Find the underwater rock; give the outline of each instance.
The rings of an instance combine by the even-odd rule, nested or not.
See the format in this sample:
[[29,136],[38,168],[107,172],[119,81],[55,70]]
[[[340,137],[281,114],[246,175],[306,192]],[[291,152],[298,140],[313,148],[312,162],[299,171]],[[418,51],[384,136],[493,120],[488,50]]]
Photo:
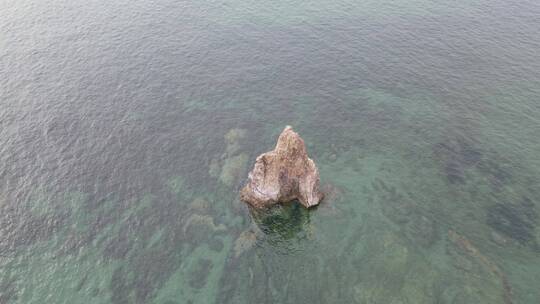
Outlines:
[[380,197],[383,214],[393,222],[399,225],[405,224],[409,222],[415,213],[417,208],[413,202],[409,198],[398,191],[395,186],[389,185],[377,177],[372,184],[373,189],[377,194]]
[[197,261],[199,262],[191,269],[188,281],[190,287],[197,289],[201,289],[206,286],[209,276],[213,267],[212,261],[208,259],[203,258]]
[[411,219],[405,226],[405,232],[408,238],[414,242],[414,243],[426,248],[427,248],[434,244],[438,237],[437,228],[435,221],[421,214],[420,215],[418,211],[412,214]]
[[209,249],[210,249],[216,252],[221,252],[225,246],[223,242],[220,238],[216,237],[213,237],[213,238],[209,240],[208,245]]
[[329,155],[328,160],[332,162],[335,162],[337,159],[337,155],[334,153],[333,153]]
[[[352,264],[353,268],[363,275],[357,277],[357,279],[352,291],[353,298],[352,302],[360,304],[369,303],[434,303],[434,301],[420,301],[409,296],[405,287],[409,275],[421,273],[425,276],[427,273],[414,264],[414,253],[409,249],[404,241],[399,235],[389,231],[382,231],[379,236],[363,240],[364,245],[371,249],[373,255],[368,258],[355,258]],[[424,282],[414,279],[419,285]]]
[[226,148],[224,153],[211,159],[208,172],[211,177],[217,178],[226,186],[231,187],[237,183],[245,172],[247,168],[248,155],[245,153],[240,153],[247,134],[247,131],[243,129],[236,129],[236,128],[228,131],[224,136]]
[[215,158],[211,160],[209,167],[209,174],[211,177],[218,178],[220,174],[220,169],[221,171],[219,160]]
[[188,208],[191,210],[203,213],[207,212],[211,209],[210,204],[208,201],[203,198],[197,197],[189,204]]
[[245,140],[247,133],[246,129],[241,129],[235,128],[230,130],[225,134],[224,138],[227,145],[226,150],[226,154],[229,155],[233,155],[239,152],[241,149],[242,142]]
[[235,181],[239,180],[240,176],[245,172],[248,159],[248,156],[244,153],[228,158],[224,162],[221,173],[219,177],[220,181],[224,184],[228,186],[232,186],[235,182]]
[[487,214],[487,224],[496,231],[519,242],[524,245],[534,243],[535,236],[534,238],[535,223],[537,219],[537,215],[534,209],[534,205],[529,204],[526,200],[519,204],[501,203],[497,203],[489,208]]
[[248,250],[251,249],[256,242],[256,235],[254,232],[250,231],[245,231],[240,234],[240,235],[236,241],[234,246],[235,258],[238,258],[243,253]]
[[255,207],[266,207],[278,203],[283,203],[292,201],[296,199],[306,208],[317,205],[323,197],[323,195],[319,188],[320,179],[318,170],[314,162],[308,157],[304,142],[300,136],[288,125],[280,135],[276,146],[274,150],[261,154],[256,160],[253,170],[249,173],[247,185],[241,190],[241,199],[249,203]]
[[213,218],[211,216],[205,215],[193,214],[188,218],[186,222],[183,226],[183,232],[185,235],[189,228],[193,226],[206,227],[210,228],[212,232],[225,231],[226,227],[222,224],[216,225]]
[[339,203],[343,201],[344,195],[344,190],[332,184],[326,183],[321,188],[321,190],[324,194],[324,198],[319,205],[318,210],[323,211],[322,214],[325,215],[342,215],[341,211],[338,207]]
[[500,246],[504,246],[508,244],[509,242],[509,240],[507,238],[500,234],[494,231],[491,231],[490,236],[492,241],[498,245]]
[[476,261],[483,266],[496,277],[500,280],[501,284],[502,297],[504,304],[512,304],[512,289],[509,283],[509,281],[505,273],[492,261],[486,256],[481,253],[478,248],[473,245],[470,240],[454,231],[450,229],[448,232],[448,238],[450,242],[468,256]]
[[326,183],[321,187],[321,191],[325,194],[324,198],[324,202],[331,204],[342,201],[343,199],[344,194],[344,190],[341,188],[332,184],[328,183]]

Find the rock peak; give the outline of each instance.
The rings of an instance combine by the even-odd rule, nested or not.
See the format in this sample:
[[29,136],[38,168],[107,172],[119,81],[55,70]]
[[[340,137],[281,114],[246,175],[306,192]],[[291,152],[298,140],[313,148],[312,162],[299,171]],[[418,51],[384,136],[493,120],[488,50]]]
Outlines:
[[307,155],[305,145],[303,139],[293,130],[291,126],[287,126],[282,132],[279,136],[276,146],[274,150],[277,154],[280,154],[290,156],[293,154],[297,154],[303,158],[307,159]]
[[277,203],[283,203],[298,200],[301,204],[307,208],[318,204],[323,196],[319,189],[320,178],[318,170],[314,162],[308,156],[303,139],[293,130],[291,126],[286,126],[279,136],[275,149],[271,151],[264,153],[257,157],[253,170],[249,173],[247,185],[241,191],[241,199],[249,203],[255,207],[267,207]]

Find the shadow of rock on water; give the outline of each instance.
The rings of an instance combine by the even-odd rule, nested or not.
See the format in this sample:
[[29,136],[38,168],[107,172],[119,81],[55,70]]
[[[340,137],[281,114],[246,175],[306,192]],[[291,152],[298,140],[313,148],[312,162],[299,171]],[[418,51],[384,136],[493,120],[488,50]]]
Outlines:
[[[234,244],[224,271],[228,275],[221,278],[218,303],[244,303],[248,298],[250,303],[319,303],[317,293],[313,293],[319,281],[319,258],[305,254],[304,249],[309,242],[312,231],[310,217],[310,211],[296,202],[277,205],[267,209],[257,209],[249,208],[252,224],[248,229],[240,233]],[[293,267],[297,271],[290,271]]]
[[268,209],[257,210],[250,207],[250,212],[255,223],[264,236],[264,241],[277,249],[283,249],[285,254],[298,250],[297,245],[298,241],[310,238],[313,232],[313,228],[310,222],[310,212],[311,211],[294,202],[275,206]]
[[538,215],[534,209],[534,205],[528,198],[523,198],[522,201],[517,204],[503,203],[497,203],[488,208],[487,213],[487,224],[496,231],[515,240],[523,245],[530,245],[537,246],[535,236],[536,222],[538,219]]

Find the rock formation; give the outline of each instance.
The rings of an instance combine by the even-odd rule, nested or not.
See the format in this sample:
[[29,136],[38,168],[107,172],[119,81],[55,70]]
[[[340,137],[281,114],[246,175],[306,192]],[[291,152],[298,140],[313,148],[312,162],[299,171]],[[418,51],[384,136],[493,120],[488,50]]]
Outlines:
[[297,200],[306,208],[317,205],[323,196],[319,189],[319,172],[314,162],[308,157],[304,142],[300,136],[288,125],[280,134],[275,150],[264,153],[257,157],[253,170],[249,173],[247,185],[241,191],[241,199],[249,203],[255,207],[267,207],[277,203],[283,203]]
[[209,175],[216,178],[228,187],[235,185],[246,172],[248,161],[248,154],[241,152],[248,132],[244,129],[233,128],[227,132],[224,137],[226,145],[226,150],[221,156],[217,156],[212,159],[209,166]]

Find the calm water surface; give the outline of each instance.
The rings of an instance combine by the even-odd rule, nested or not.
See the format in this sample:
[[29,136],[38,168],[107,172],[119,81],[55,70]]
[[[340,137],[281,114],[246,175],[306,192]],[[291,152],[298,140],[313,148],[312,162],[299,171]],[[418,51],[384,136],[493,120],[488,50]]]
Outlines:
[[[540,303],[540,36],[540,6],[537,1],[344,0],[210,1],[0,0],[0,303],[296,303]],[[310,154],[319,166],[327,197],[320,206],[308,211],[294,204],[256,213],[238,200],[238,193],[257,155],[272,148],[280,131],[289,123],[304,137]]]

